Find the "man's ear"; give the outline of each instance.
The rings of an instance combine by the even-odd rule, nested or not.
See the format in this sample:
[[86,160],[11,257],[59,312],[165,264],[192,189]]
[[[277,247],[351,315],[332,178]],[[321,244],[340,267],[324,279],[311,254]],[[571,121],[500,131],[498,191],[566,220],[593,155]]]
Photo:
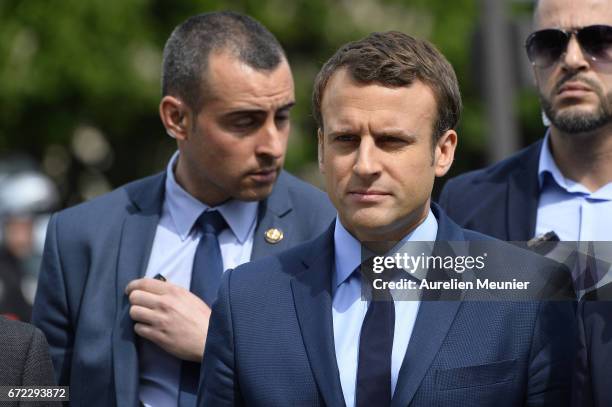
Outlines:
[[319,169],[322,174],[324,174],[324,161],[323,157],[324,153],[324,138],[323,131],[319,127],[317,131],[318,147],[318,161]]
[[184,103],[179,99],[169,95],[163,97],[160,103],[159,108],[160,117],[168,135],[180,141],[184,141],[188,139],[189,135],[190,123],[191,118],[190,111]]
[[451,129],[446,131],[437,141],[434,152],[434,164],[436,177],[442,177],[447,173],[451,166],[454,159],[454,155],[458,140],[458,137],[456,131]]

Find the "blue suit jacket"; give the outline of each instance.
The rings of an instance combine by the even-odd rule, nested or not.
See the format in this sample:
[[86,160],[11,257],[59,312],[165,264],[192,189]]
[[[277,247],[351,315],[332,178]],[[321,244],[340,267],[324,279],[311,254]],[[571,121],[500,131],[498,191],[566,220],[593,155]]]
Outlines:
[[610,283],[585,295],[579,307],[579,348],[573,395],[574,407],[604,407],[612,405],[612,386],[610,386],[610,376],[612,364],[612,308],[612,284]]
[[[225,275],[212,315],[202,369],[198,406],[344,406],[333,340],[331,280],[334,255],[333,231],[332,227],[317,239],[275,256],[241,266]],[[422,301],[392,401],[392,406],[563,406],[569,404],[574,347],[575,324],[573,302],[528,302]],[[483,240],[485,236],[459,228],[434,204],[433,209],[438,221],[438,241]],[[530,272],[547,272],[558,267],[548,260],[501,242],[499,246],[531,266]]]
[[466,173],[451,179],[445,184],[438,201],[450,217],[461,226],[473,230],[507,241],[527,241],[534,237],[539,197],[538,170],[540,152],[542,144],[541,140],[510,157],[492,166],[479,170]]
[[[129,184],[101,197],[55,214],[49,223],[38,290],[33,311],[33,322],[46,334],[59,385],[70,385],[72,405],[88,406],[137,406],[139,381],[137,345],[129,310],[129,301],[124,292],[126,285],[132,280],[142,277],[145,273],[164,198],[165,174],[159,174]],[[333,218],[335,211],[324,193],[284,172],[280,176],[270,196],[260,203],[257,226],[255,232],[252,259],[260,258],[286,249],[320,234]],[[284,231],[284,239],[273,245],[264,241],[264,232],[272,226]]]

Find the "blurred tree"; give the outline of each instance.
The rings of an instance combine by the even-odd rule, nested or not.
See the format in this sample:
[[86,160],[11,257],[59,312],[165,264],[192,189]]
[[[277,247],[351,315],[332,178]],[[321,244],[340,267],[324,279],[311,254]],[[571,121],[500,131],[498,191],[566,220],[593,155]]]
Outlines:
[[[71,204],[98,194],[118,185],[162,169],[175,147],[173,141],[166,137],[158,117],[159,81],[162,48],[172,29],[190,15],[213,10],[230,9],[252,15],[276,34],[287,51],[295,74],[297,105],[292,115],[293,127],[286,167],[309,179],[316,180],[316,135],[310,111],[310,98],[313,79],[323,62],[343,43],[360,38],[372,31],[398,30],[430,40],[446,55],[456,69],[463,93],[465,108],[460,130],[460,150],[454,173],[481,166],[485,163],[483,148],[486,128],[480,94],[472,72],[479,61],[473,60],[472,42],[480,14],[477,0],[294,0],[174,0],[0,0],[0,152],[25,151],[37,158],[45,171],[57,181],[63,193],[65,204]],[[526,91],[520,97],[521,128],[539,132],[537,102],[532,92]]]

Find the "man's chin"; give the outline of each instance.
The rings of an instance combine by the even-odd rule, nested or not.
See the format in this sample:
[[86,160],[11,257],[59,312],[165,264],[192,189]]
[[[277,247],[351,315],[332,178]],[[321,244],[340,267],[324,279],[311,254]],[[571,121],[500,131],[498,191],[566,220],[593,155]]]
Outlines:
[[341,214],[341,219],[346,229],[350,231],[354,231],[358,234],[372,235],[378,235],[389,227],[390,220],[379,211],[371,210],[363,210],[363,209],[352,213],[348,213],[343,216]]
[[420,223],[424,219],[420,211],[416,212],[414,211],[409,214],[401,214],[388,207],[372,207],[368,208],[363,208],[353,211],[347,211],[339,216],[345,228],[361,241],[398,241],[402,239]]
[[557,113],[552,122],[555,127],[564,132],[570,134],[590,133],[599,129],[609,123],[610,119],[586,109],[573,108],[571,109],[565,109]]
[[270,184],[251,185],[241,188],[239,192],[235,198],[242,201],[260,201],[266,199],[272,192],[274,186],[274,182]]

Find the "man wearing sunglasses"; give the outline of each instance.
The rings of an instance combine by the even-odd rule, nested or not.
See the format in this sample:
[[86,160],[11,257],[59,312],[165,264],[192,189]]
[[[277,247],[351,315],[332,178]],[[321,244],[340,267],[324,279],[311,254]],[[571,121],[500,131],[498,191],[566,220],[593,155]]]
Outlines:
[[[463,226],[506,240],[523,241],[539,236],[546,236],[568,241],[608,241],[612,239],[612,0],[539,0],[534,16],[535,30],[526,40],[526,52],[532,64],[543,110],[551,124],[544,138],[498,164],[454,178],[447,183],[440,197],[440,203],[451,217]],[[585,301],[581,307],[581,348],[574,397],[575,406],[612,406],[612,388],[609,384],[609,371],[612,361],[612,336],[610,332],[612,317],[612,302]],[[601,298],[594,292],[587,297]],[[598,292],[609,290],[610,285]]]
[[612,117],[612,0],[540,0],[537,5],[534,18],[535,30],[526,40],[526,50],[531,62],[543,109],[551,124],[543,139],[501,162],[488,168],[462,175],[448,181],[440,197],[440,203],[454,220],[464,226],[505,240],[524,241],[546,234],[567,241],[612,240]]

